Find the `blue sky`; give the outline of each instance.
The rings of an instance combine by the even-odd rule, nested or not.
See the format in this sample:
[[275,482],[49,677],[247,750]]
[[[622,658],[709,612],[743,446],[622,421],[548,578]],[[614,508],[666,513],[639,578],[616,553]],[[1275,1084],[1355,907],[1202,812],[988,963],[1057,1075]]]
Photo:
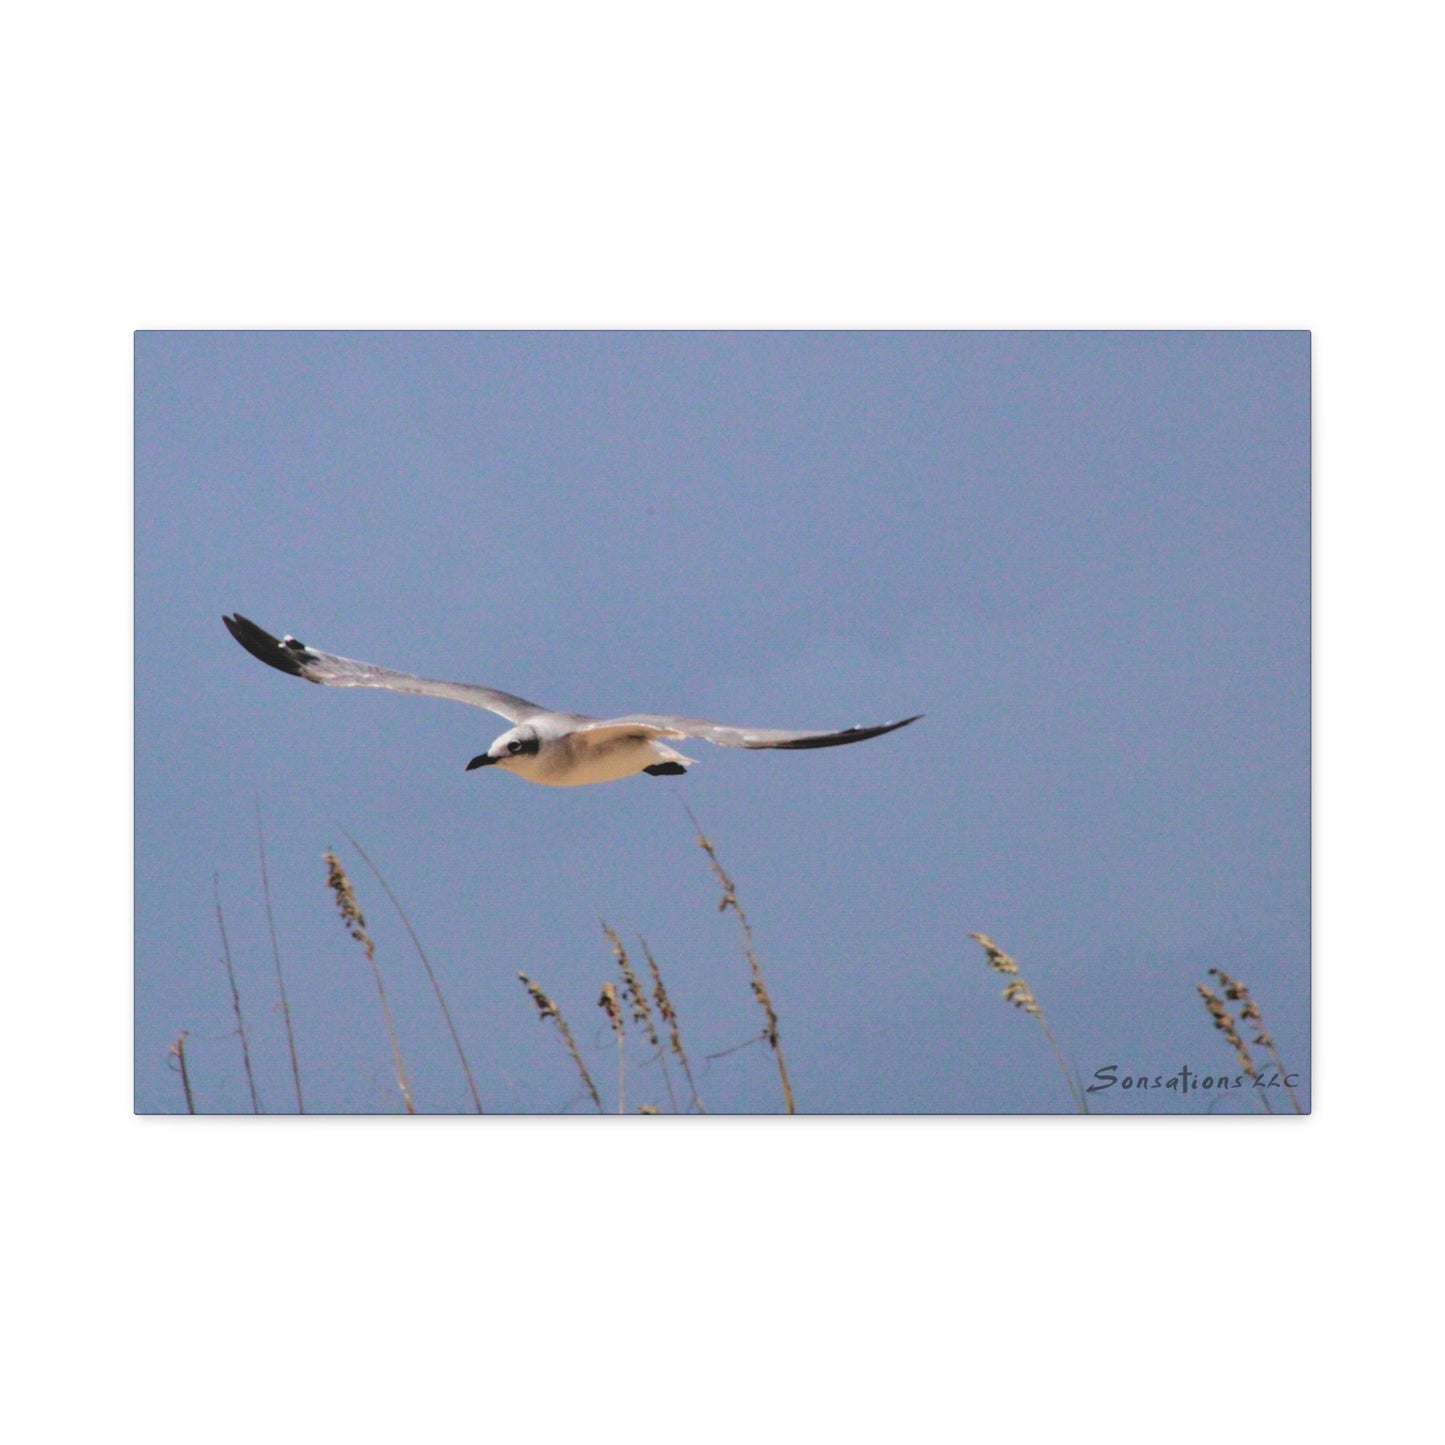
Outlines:
[[[1041,1030],[1006,1005],[969,932],[987,932],[1018,959],[1074,1067],[1150,1077],[1236,1072],[1194,989],[1216,965],[1245,979],[1309,1101],[1310,340],[1305,332],[139,332],[136,341],[136,1108],[148,1113],[184,1107],[166,1049],[184,1028],[198,1109],[250,1109],[216,927],[212,878],[217,875],[264,1105],[294,1108],[256,853],[257,801],[308,1109],[389,1113],[399,1107],[374,988],[323,887],[328,845],[347,862],[375,936],[420,1110],[464,1111],[470,1099],[436,1003],[402,926],[342,829],[360,841],[401,899],[448,996],[488,1112],[585,1111],[571,1065],[516,981],[522,969],[559,1002],[613,1108],[616,1052],[595,998],[612,969],[600,922],[649,942],[664,972],[709,1109],[765,1113],[781,1108],[776,1071],[760,1045],[721,1055],[758,1032],[745,963],[681,804],[704,824],[748,909],[802,1112],[1055,1112],[1072,1104]],[[231,610],[329,651],[597,714],[671,710],[764,726],[835,727],[925,713],[913,728],[847,749],[758,755],[696,745],[691,775],[559,791],[464,767],[507,723],[450,702],[314,688],[260,666],[221,627]],[[1091,1098],[1103,1112],[1239,1110],[1242,1100],[1112,1091]],[[634,1040],[627,1102],[668,1105],[660,1069]]]

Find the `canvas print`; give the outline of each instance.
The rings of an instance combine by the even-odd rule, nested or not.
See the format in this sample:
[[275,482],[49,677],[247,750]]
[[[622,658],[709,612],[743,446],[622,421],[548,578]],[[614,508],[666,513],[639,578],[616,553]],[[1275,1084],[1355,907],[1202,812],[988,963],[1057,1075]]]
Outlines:
[[135,1110],[143,1115],[987,1115],[1297,1117],[1310,1111],[1310,335],[1299,331],[138,332],[135,337]]

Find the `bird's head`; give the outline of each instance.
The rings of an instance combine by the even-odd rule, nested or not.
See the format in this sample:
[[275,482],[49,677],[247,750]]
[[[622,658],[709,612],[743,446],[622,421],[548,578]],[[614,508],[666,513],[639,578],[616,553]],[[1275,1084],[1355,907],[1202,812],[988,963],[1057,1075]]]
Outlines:
[[508,767],[523,759],[534,757],[539,751],[541,740],[535,728],[524,723],[497,738],[485,753],[476,756],[466,765],[466,771],[493,765]]

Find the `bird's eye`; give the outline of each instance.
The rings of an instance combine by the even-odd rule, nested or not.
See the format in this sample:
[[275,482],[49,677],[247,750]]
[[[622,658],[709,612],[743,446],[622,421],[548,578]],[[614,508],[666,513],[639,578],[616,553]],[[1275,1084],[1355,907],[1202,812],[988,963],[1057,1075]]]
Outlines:
[[518,740],[512,740],[508,745],[508,751],[512,754],[516,754],[521,751],[522,743]]

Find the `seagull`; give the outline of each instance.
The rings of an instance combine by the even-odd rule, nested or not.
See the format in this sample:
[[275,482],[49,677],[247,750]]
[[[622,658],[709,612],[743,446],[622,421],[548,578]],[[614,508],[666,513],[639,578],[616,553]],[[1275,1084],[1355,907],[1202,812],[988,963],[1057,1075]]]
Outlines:
[[877,726],[858,726],[831,732],[743,728],[674,715],[638,714],[609,719],[551,710],[508,693],[477,685],[432,680],[321,652],[288,635],[278,639],[238,613],[222,619],[235,640],[255,657],[282,672],[328,687],[372,687],[457,701],[492,711],[514,725],[466,765],[466,771],[493,765],[538,785],[571,786],[608,782],[643,773],[655,776],[681,775],[696,761],[673,750],[663,739],[695,738],[721,746],[754,749],[809,749],[854,743],[887,733],[918,720],[919,715]]

